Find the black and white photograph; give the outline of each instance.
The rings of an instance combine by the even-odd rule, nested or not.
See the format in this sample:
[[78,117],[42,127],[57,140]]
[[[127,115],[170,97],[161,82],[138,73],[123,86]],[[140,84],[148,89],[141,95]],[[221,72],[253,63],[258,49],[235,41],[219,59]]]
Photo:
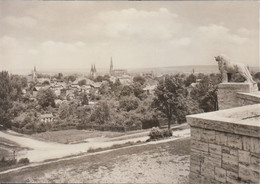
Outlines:
[[0,183],[80,183],[123,184],[127,183],[196,184],[260,184],[260,79],[259,42],[260,2],[256,1],[56,1],[16,1],[0,0]]

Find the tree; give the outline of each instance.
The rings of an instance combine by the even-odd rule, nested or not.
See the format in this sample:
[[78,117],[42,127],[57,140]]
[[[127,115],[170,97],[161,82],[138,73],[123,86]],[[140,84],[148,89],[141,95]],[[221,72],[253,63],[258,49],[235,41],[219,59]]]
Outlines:
[[110,82],[103,82],[100,87],[99,89],[99,93],[102,95],[107,95],[107,96],[111,94],[112,93],[111,88],[111,87],[113,84],[113,83],[109,81]]
[[208,112],[218,110],[217,97],[217,86],[220,82],[221,80],[221,76],[218,74],[212,74],[204,76],[197,86],[191,90],[190,96],[199,103],[199,107],[205,112]]
[[191,86],[189,85],[196,82],[196,76],[194,74],[191,74],[186,78],[185,82],[184,82],[186,87]]
[[87,80],[83,79],[79,81],[78,84],[79,85],[81,86],[86,85],[86,81]]
[[89,104],[89,100],[88,97],[86,93],[81,93],[80,96],[81,105],[88,105]]
[[254,74],[254,78],[260,80],[260,72],[258,72]]
[[70,114],[69,109],[69,105],[66,103],[62,103],[59,107],[59,118],[63,120],[67,118],[67,116],[68,118]]
[[58,73],[57,79],[62,79],[63,78],[63,74],[62,73]]
[[48,88],[49,89],[40,89],[38,93],[36,98],[37,98],[39,105],[43,108],[49,107],[47,106],[55,107],[55,102],[54,100],[56,99],[56,95],[55,94],[52,90]]
[[144,90],[143,89],[142,85],[139,83],[134,83],[133,86],[133,91],[135,96],[141,100],[145,98],[146,98],[146,94]]
[[160,81],[155,91],[155,96],[153,104],[154,107],[158,110],[165,114],[168,120],[168,127],[169,131],[172,121],[176,121],[179,122],[184,120],[187,113],[187,105],[185,102],[187,94],[187,90],[184,88],[184,84],[182,79],[179,75],[171,76],[168,75],[164,77],[166,78]]
[[46,80],[41,84],[46,85],[50,85],[50,82]]
[[135,76],[133,79],[134,82],[136,83],[140,83],[142,86],[144,84],[146,80],[145,79],[144,77],[137,75],[139,76]]
[[4,126],[5,127],[10,128],[11,116],[10,118],[9,109],[13,108],[12,107],[12,103],[10,93],[11,95],[12,89],[11,83],[9,75],[7,71],[2,71],[0,74],[0,125]]
[[22,96],[22,89],[26,87],[27,87],[27,79],[24,77],[22,77],[18,75],[11,75],[10,77],[11,91],[10,95],[12,100],[21,100]]
[[71,81],[72,82],[74,82],[75,81],[77,77],[74,75],[68,75],[70,76],[66,76],[65,79],[67,83]]
[[110,118],[110,109],[107,103],[108,102],[101,100],[103,101],[99,101],[98,104],[96,104],[91,113],[90,119],[95,122],[99,124],[103,124],[109,120]]
[[123,96],[131,96],[129,95],[133,94],[133,87],[131,86],[126,86],[128,85],[124,86],[122,90],[121,89],[120,97]]
[[125,97],[120,100],[119,103],[119,108],[122,110],[129,112],[130,110],[134,110],[138,108],[139,102],[138,98],[131,96],[127,97]]

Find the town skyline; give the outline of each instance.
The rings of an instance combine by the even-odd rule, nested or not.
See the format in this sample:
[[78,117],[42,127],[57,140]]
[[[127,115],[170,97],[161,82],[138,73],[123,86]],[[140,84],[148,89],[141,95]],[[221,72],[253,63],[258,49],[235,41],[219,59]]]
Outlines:
[[[83,69],[89,70],[91,64],[95,64],[97,68],[109,68],[110,57],[112,57],[117,68],[152,68],[178,66],[201,65],[217,65],[213,57],[222,53],[229,56],[232,62],[240,62],[255,67],[259,67],[259,28],[258,24],[259,2],[152,2],[50,2],[0,2],[1,9],[0,21],[4,28],[0,30],[0,45],[1,69],[16,73],[28,71],[34,66],[45,71],[65,71]],[[243,12],[247,12],[246,16]]]

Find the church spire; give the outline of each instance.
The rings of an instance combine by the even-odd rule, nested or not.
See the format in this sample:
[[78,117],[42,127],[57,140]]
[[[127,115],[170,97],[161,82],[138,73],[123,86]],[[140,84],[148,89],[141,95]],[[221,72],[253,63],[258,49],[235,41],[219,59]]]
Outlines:
[[34,66],[32,77],[32,79],[35,83],[37,80],[37,78],[36,67]]
[[113,62],[112,57],[111,55],[110,68],[110,72],[109,72],[111,76],[113,73]]

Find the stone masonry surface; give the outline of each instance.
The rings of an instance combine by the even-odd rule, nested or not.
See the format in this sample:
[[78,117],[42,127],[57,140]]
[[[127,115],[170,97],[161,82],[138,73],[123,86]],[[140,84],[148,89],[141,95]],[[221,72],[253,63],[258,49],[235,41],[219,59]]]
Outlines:
[[[260,126],[259,122],[255,117],[260,114],[260,104],[251,105],[213,112],[187,116],[187,120],[191,127],[191,146],[190,169],[190,184],[203,183],[207,184],[212,183],[229,183],[233,184],[252,183],[259,183],[260,179]],[[241,117],[236,116],[236,114],[241,114]],[[246,114],[245,111],[251,112]]]
[[248,83],[222,83],[218,85],[218,90],[217,94],[218,100],[218,105],[220,110],[225,109],[241,106],[246,105],[258,103],[260,102],[251,101],[248,99],[246,99],[242,96],[244,95],[239,95],[236,93],[248,93],[257,92],[257,86],[252,86],[252,84]]

